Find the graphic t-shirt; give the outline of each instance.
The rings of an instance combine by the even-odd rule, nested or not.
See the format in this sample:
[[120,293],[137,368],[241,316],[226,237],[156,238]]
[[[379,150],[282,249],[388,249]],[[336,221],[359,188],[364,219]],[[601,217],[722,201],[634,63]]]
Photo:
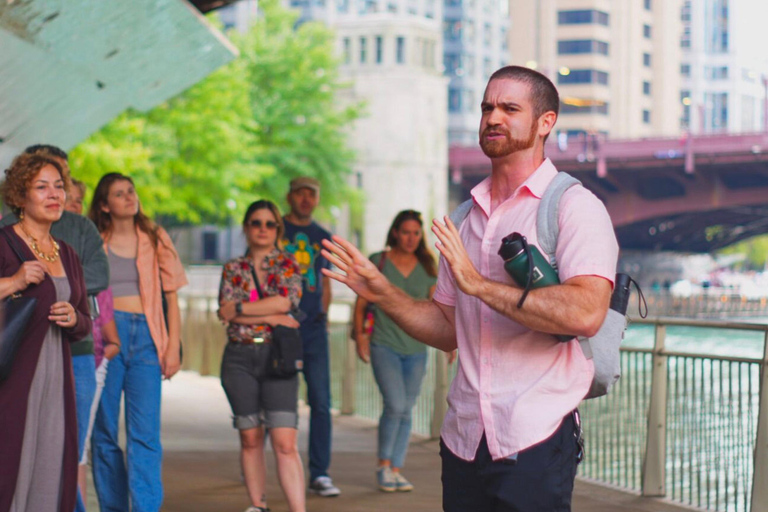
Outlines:
[[302,323],[302,328],[310,328],[314,325],[325,328],[325,323],[320,316],[322,312],[323,276],[321,272],[321,268],[330,268],[330,263],[320,253],[322,248],[321,240],[331,238],[331,234],[314,222],[306,226],[299,226],[284,220],[285,230],[284,249],[293,255],[300,268],[303,279],[303,294],[299,308],[308,316]]

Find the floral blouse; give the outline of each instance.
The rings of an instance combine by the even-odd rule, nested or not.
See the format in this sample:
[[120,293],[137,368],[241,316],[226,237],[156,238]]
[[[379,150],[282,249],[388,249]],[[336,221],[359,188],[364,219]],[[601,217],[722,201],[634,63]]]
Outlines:
[[[267,271],[267,281],[260,284],[263,297],[282,296],[289,298],[294,308],[298,308],[302,293],[302,278],[299,267],[291,254],[285,251],[276,248],[264,258],[261,268]],[[252,260],[246,256],[230,260],[224,265],[219,294],[219,301],[230,301],[253,302],[259,299],[253,277]],[[271,327],[267,324],[255,324],[247,325],[235,323],[229,323],[227,330],[229,342],[253,343],[255,338],[263,338],[264,342],[271,342]]]

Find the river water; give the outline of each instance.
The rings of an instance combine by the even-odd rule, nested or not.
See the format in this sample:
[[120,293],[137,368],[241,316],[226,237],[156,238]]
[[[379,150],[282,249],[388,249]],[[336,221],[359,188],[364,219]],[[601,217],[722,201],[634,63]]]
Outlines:
[[[763,354],[764,334],[758,331],[747,331],[735,329],[720,329],[708,328],[667,326],[666,345],[667,350],[675,352],[686,352],[699,353],[714,356],[749,357],[761,358]],[[637,348],[653,348],[654,342],[654,325],[631,324],[625,335],[623,346]],[[738,322],[768,324],[768,317],[763,318],[733,319]]]

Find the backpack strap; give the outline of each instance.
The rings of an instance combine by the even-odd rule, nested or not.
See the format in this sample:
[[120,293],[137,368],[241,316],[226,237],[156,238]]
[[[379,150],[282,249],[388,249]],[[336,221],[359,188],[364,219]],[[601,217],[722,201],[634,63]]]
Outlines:
[[470,212],[474,204],[473,199],[468,199],[460,204],[454,211],[450,213],[449,217],[458,230],[461,224],[466,218]]
[[556,254],[557,242],[559,234],[559,225],[558,220],[559,208],[559,204],[563,194],[572,187],[576,185],[581,185],[580,181],[565,172],[559,172],[547,187],[542,197],[537,213],[537,234],[538,244],[543,253],[547,256],[552,267],[557,271]]
[[[543,253],[547,256],[552,267],[557,271],[556,252],[559,229],[559,204],[564,193],[572,187],[581,184],[579,180],[564,172],[558,172],[554,179],[550,182],[543,195],[537,213],[537,234],[538,244]],[[593,359],[593,352],[589,338],[578,337],[581,348],[586,359]]]

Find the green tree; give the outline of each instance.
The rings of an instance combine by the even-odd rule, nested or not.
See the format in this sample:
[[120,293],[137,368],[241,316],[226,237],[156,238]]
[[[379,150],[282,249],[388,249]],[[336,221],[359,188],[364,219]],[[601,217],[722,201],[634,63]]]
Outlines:
[[762,270],[766,268],[766,263],[768,260],[768,235],[761,235],[743,241],[718,251],[723,254],[744,254],[746,257],[746,263],[751,270]]
[[309,23],[296,27],[297,14],[281,8],[276,0],[266,0],[260,4],[261,12],[257,22],[246,34],[231,34],[240,56],[182,94],[145,113],[128,110],[71,151],[71,164],[75,174],[93,189],[102,175],[109,172],[121,172],[134,177],[145,211],[168,221],[184,223],[225,223],[230,214],[226,205],[233,199],[239,212],[255,197],[265,197],[281,202],[291,178],[301,175],[316,176],[323,184],[323,204],[328,207],[350,197],[346,181],[355,156],[347,144],[346,128],[361,112],[361,105],[339,107],[338,96],[344,85],[338,77],[338,62],[334,55],[334,33],[320,23]]

